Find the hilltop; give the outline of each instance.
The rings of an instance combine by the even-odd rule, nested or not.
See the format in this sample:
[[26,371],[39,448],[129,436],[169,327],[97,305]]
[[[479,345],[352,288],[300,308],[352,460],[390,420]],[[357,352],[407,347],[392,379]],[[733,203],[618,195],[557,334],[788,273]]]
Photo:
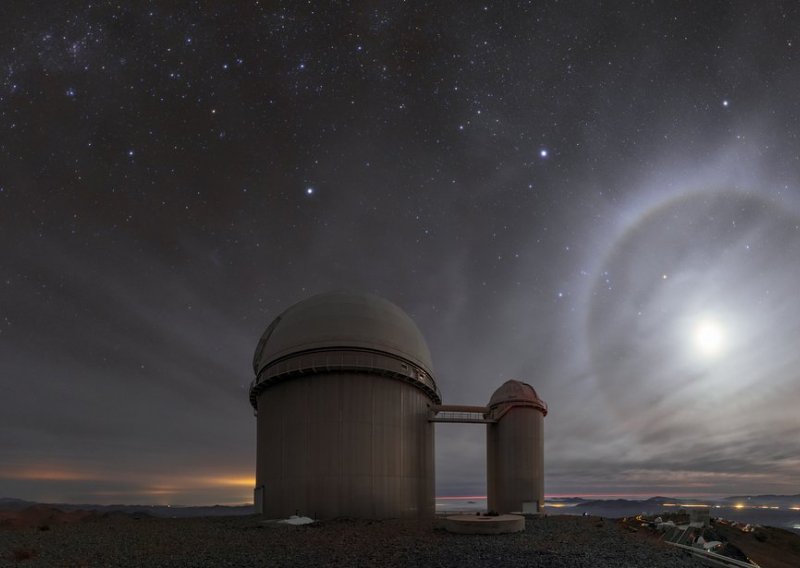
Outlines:
[[137,505],[115,504],[106,505],[90,504],[44,503],[11,498],[0,498],[0,511],[17,511],[31,507],[48,507],[62,511],[92,511],[100,514],[105,513],[117,512],[133,514],[144,514],[159,517],[179,518],[186,517],[229,516],[248,515],[255,513],[254,506],[250,504],[238,505],[181,506],[159,505]]

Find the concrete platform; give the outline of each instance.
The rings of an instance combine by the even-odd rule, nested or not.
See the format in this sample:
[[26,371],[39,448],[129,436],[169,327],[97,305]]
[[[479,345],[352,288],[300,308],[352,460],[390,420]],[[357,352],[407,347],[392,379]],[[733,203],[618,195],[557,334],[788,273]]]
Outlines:
[[444,527],[449,532],[459,534],[480,534],[484,535],[513,533],[525,531],[525,518],[519,515],[507,514],[497,516],[471,515],[461,514],[463,515],[454,515],[446,517]]

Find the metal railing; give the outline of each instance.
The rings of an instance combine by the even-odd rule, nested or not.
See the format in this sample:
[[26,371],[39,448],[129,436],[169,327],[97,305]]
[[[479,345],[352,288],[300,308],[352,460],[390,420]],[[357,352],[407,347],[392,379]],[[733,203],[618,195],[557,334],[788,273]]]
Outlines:
[[497,421],[490,415],[490,411],[487,407],[452,405],[438,405],[431,408],[429,415],[428,422],[463,423],[494,423]]
[[758,568],[758,564],[744,562],[734,559],[709,551],[682,544],[665,541],[668,544],[687,551],[697,557],[715,566],[743,568]]
[[411,362],[392,354],[364,349],[334,348],[295,353],[272,362],[260,371],[258,375],[250,384],[250,403],[257,410],[257,397],[261,390],[272,384],[291,377],[312,374],[341,372],[374,373],[402,380],[415,385],[428,393],[434,402],[441,403],[441,394],[433,378],[423,369]]

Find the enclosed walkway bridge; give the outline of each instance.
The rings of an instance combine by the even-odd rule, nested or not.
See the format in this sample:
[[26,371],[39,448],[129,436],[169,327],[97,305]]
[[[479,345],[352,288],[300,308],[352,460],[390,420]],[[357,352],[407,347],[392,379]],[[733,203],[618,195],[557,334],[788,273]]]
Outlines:
[[428,422],[455,423],[466,423],[487,424],[496,423],[497,419],[492,414],[488,407],[480,406],[450,405],[435,405],[430,408]]

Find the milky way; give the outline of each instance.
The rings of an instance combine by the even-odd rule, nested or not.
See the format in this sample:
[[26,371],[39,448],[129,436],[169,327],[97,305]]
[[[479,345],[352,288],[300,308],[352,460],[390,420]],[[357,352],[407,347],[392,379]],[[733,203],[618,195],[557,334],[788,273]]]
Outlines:
[[[247,396],[254,345],[272,318],[297,300],[331,289],[362,290],[386,297],[410,312],[429,342],[445,404],[485,404],[496,387],[509,377],[529,381],[551,408],[545,422],[546,491],[550,494],[654,494],[797,493],[799,429],[800,251],[800,13],[793,3],[501,3],[353,3],[331,8],[317,3],[259,2],[187,6],[63,3],[42,10],[21,3],[0,8],[0,462],[0,495],[58,501],[193,503],[249,501],[254,475],[255,423]],[[437,436],[437,494],[485,493],[484,431],[441,424]]]

